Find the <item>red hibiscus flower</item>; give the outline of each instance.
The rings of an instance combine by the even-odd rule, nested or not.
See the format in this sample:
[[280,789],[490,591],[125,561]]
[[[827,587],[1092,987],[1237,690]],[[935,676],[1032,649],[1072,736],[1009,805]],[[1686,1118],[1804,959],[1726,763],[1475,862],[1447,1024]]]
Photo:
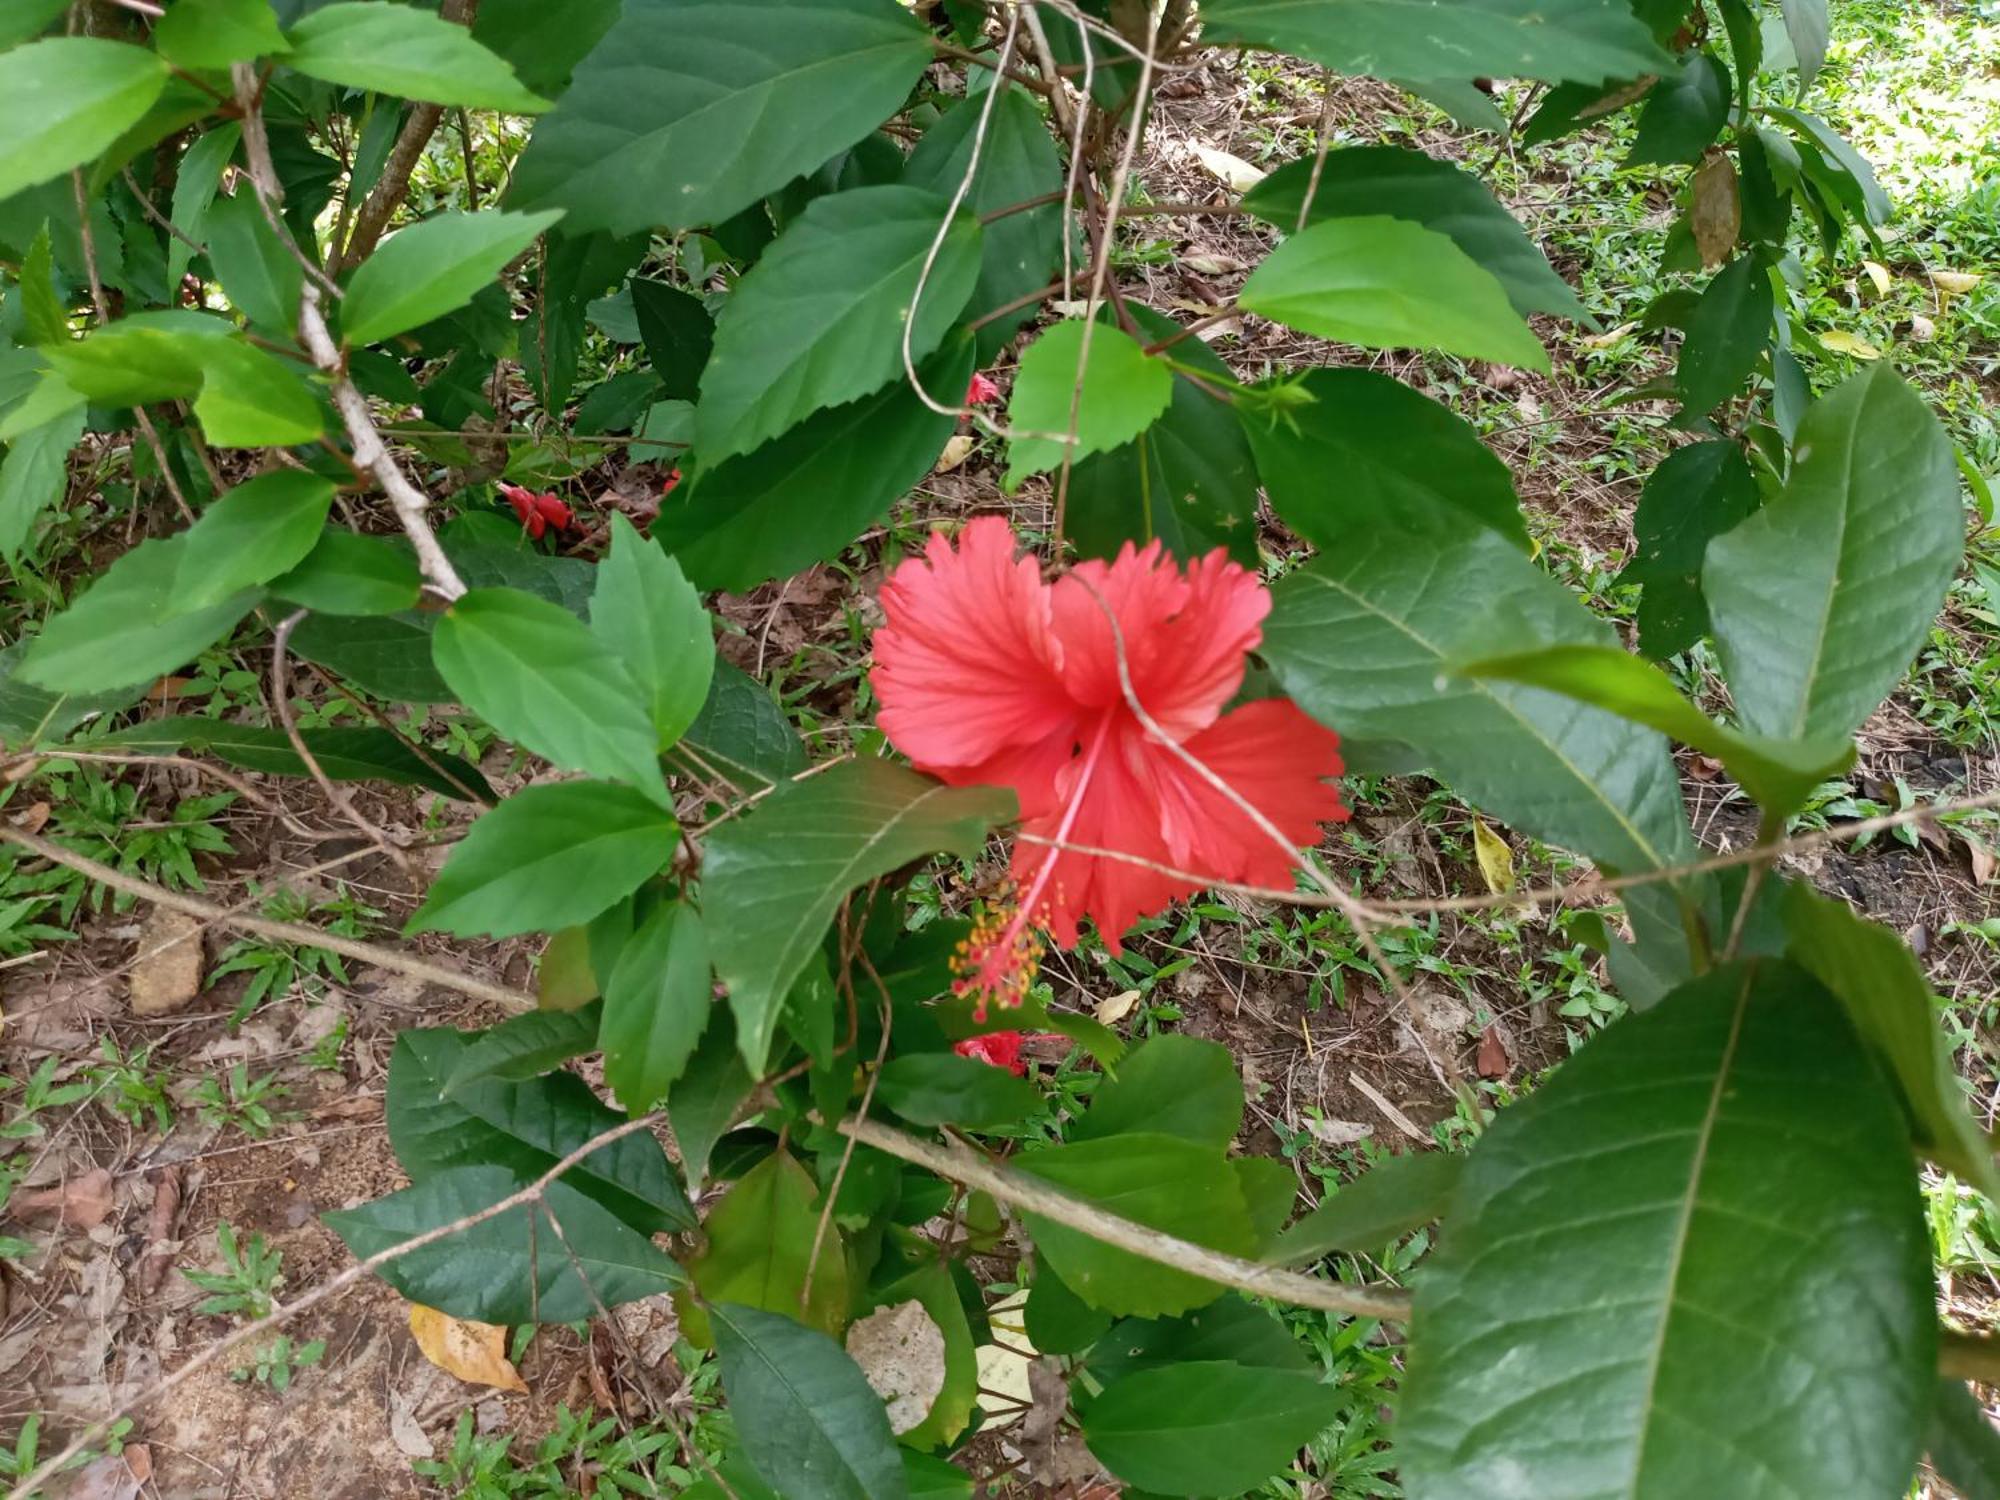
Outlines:
[[[1258,644],[1270,599],[1254,576],[1216,551],[1180,569],[1156,541],[1138,552],[1128,543],[1113,563],[1084,562],[1050,586],[1031,557],[1015,559],[1013,534],[1004,519],[972,520],[955,544],[934,532],[922,558],[904,562],[881,589],[886,623],[875,634],[873,682],[884,734],[920,768],[952,784],[1001,784],[1017,792],[1024,833],[1054,842],[1110,849],[1228,882],[1288,886],[1295,857],[1140,721],[1123,694],[1110,612],[1116,618],[1134,694],[1161,732],[1222,780],[1298,846],[1316,841],[1318,824],[1349,815],[1330,779],[1342,770],[1337,737],[1285,700],[1263,699],[1223,712],[1243,680],[1246,654]],[[1132,923],[1201,887],[1141,865],[1023,841],[1012,856],[1018,904],[981,917],[959,965],[958,992],[1019,1004],[1041,952],[1036,924],[1073,948],[1081,919],[1091,917],[1114,954]]]
[[975,372],[971,377],[965,399],[965,405],[975,406],[997,400],[1001,394],[1000,388],[983,373]]
[[573,523],[572,510],[553,493],[535,493],[523,487],[501,482],[498,486],[499,491],[512,507],[531,537],[539,540],[550,525],[559,532],[569,529]]
[[1009,1070],[1017,1076],[1025,1076],[1027,1069],[1020,1053],[1028,1035],[1019,1031],[1000,1031],[967,1038],[955,1044],[952,1049],[957,1055]]

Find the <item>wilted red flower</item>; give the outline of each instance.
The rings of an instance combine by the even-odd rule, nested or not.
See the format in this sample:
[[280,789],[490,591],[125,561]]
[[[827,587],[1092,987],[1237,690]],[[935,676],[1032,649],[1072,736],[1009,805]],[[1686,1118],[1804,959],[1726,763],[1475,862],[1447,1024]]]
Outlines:
[[975,372],[971,377],[965,399],[965,405],[975,406],[996,400],[1001,396],[1000,388],[983,373]]
[[682,474],[680,468],[676,467],[669,470],[662,483],[661,490],[662,499],[670,495],[682,480]]
[[[1109,611],[1117,620],[1135,696],[1161,730],[1300,846],[1315,841],[1319,824],[1349,815],[1330,779],[1342,770],[1337,737],[1284,699],[1262,699],[1223,713],[1243,680],[1246,654],[1258,644],[1270,599],[1256,578],[1218,550],[1180,569],[1156,541],[1138,552],[1128,543],[1113,563],[1084,562],[1050,586],[1032,558],[1015,559],[1013,534],[1004,519],[972,520],[955,544],[934,532],[922,558],[904,562],[881,589],[886,623],[875,634],[873,681],[884,734],[920,768],[952,784],[1001,784],[1017,792],[1024,833],[1061,843],[1109,849],[1223,881],[1286,886],[1294,856],[1145,727],[1123,696]],[[1019,1004],[1040,954],[1039,923],[1065,948],[1076,945],[1080,919],[1091,917],[1114,954],[1131,924],[1200,886],[1138,864],[1020,841],[1012,859],[1019,901],[981,916],[959,966],[958,992]]]
[[1006,1069],[1018,1076],[1025,1076],[1027,1066],[1020,1056],[1027,1035],[1020,1031],[999,1031],[971,1037],[955,1043],[952,1049],[957,1055]]
[[569,529],[573,523],[572,510],[552,492],[537,493],[520,486],[502,482],[496,487],[512,507],[531,537],[539,540],[550,525],[559,532]]

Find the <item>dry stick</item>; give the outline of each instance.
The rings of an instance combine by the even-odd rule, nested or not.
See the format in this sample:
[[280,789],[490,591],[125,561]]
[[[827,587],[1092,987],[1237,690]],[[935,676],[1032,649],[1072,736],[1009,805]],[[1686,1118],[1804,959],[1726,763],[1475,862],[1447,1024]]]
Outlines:
[[[166,231],[170,236],[188,247],[197,254],[207,254],[207,247],[186,234],[155,206],[142,188],[130,167],[120,168],[122,177],[146,216]],[[177,289],[169,288],[170,295]]]
[[415,887],[420,883],[405,851],[389,839],[386,833],[360,812],[346,792],[334,783],[300,733],[291,705],[288,647],[290,635],[311,611],[300,607],[276,625],[274,632],[271,672],[273,704],[283,730],[293,750],[326,797],[352,826],[368,838]]
[[318,284],[339,300],[345,293],[298,243],[278,213],[284,194],[271,155],[260,112],[263,85],[253,64],[236,62],[230,69],[237,104],[243,120],[243,143],[251,177],[253,195],[269,228],[302,270],[307,282]]
[[57,760],[124,766],[156,766],[184,769],[210,777],[228,787],[246,800],[277,818],[293,833],[305,838],[318,838],[318,833],[294,817],[280,803],[235,774],[205,761],[176,755],[122,754],[74,750],[65,747],[54,751],[40,752],[22,757],[22,769],[16,770],[13,762],[8,763],[0,782],[22,779],[34,773],[36,760]]
[[926,1141],[873,1120],[848,1118],[835,1127],[850,1138],[1031,1213],[1085,1233],[1105,1244],[1239,1290],[1296,1305],[1357,1316],[1391,1319],[1408,1318],[1409,1294],[1399,1288],[1374,1285],[1354,1287],[1317,1279],[1200,1246],[1112,1214],[1012,1170],[999,1167],[965,1148]]
[[597,1150],[665,1118],[651,1113],[605,1130],[558,1161],[532,1183],[488,1207],[422,1233],[370,1255],[286,1306],[276,1307],[264,1317],[231,1332],[82,1431],[70,1445],[37,1468],[9,1493],[5,1500],[28,1500],[38,1486],[63,1468],[79,1452],[102,1437],[115,1421],[171,1392],[217,1360],[224,1352],[264,1333],[335,1296],[380,1267],[527,1204],[541,1205],[544,1189]]
[[293,943],[329,950],[387,970],[399,972],[514,1011],[534,1010],[536,998],[393,949],[337,935],[315,927],[235,912],[121,872],[40,837],[0,823],[0,841],[15,843],[108,887],[216,925],[258,933]]
[[1325,68],[1321,76],[1323,95],[1322,108],[1317,133],[1316,151],[1307,187],[1295,225],[1294,233],[1303,232],[1309,222],[1310,214],[1321,180],[1330,142],[1333,98],[1333,76],[1331,68]]
[[1059,126],[1070,141],[1070,158],[1061,195],[1062,209],[1060,230],[1063,256],[1062,286],[1065,301],[1073,297],[1073,238],[1071,230],[1083,153],[1083,136],[1094,80],[1094,51],[1086,44],[1082,49],[1086,74],[1079,104],[1072,105],[1035,5],[1030,0],[1018,8],[1027,26],[1036,51],[1038,65],[1053,84],[1049,98]]

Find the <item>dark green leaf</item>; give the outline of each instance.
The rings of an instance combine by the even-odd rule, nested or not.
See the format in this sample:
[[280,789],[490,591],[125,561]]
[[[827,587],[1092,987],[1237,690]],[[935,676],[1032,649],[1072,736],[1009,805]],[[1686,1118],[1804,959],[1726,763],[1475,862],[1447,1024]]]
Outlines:
[[1335,1251],[1373,1255],[1411,1231],[1444,1216],[1461,1174],[1464,1158],[1435,1151],[1421,1151],[1382,1161],[1325,1199],[1318,1208],[1294,1224],[1279,1239],[1267,1259],[1283,1264],[1308,1265]]
[[587,1004],[573,1011],[541,1010],[518,1015],[473,1035],[442,1083],[447,1098],[468,1085],[487,1078],[515,1084],[531,1080],[573,1058],[596,1049],[600,1006]]
[[204,219],[209,259],[231,302],[254,324],[288,335],[296,328],[303,274],[299,261],[268,224],[247,183],[234,196],[215,198]]
[[[814,1266],[814,1248],[820,1229],[819,1190],[810,1174],[782,1148],[760,1162],[733,1185],[709,1211],[703,1225],[706,1241],[702,1254],[688,1264],[689,1277],[707,1303],[734,1303],[797,1319],[826,1333],[838,1333],[847,1319],[849,1298],[845,1257],[837,1232],[828,1227],[829,1240]],[[689,1319],[689,1330],[698,1342],[708,1342],[700,1316]]]
[[48,226],[45,222],[22,261],[17,281],[22,326],[23,342],[32,345],[54,344],[69,340],[68,313],[58,295],[53,279],[52,250]]
[[705,1031],[683,1076],[672,1091],[668,1113],[683,1170],[691,1191],[698,1191],[707,1173],[711,1152],[736,1121],[757,1081],[743,1065],[726,1007],[711,1006]]
[[168,82],[168,64],[145,48],[87,36],[64,36],[35,41],[0,54],[0,200],[94,160],[145,115]]
[[914,1053],[891,1059],[879,1073],[877,1092],[882,1104],[913,1123],[925,1126],[951,1124],[979,1130],[1017,1123],[1038,1108],[1041,1096],[1034,1086],[1004,1068],[950,1053]]
[[48,692],[23,680],[16,671],[32,641],[25,640],[0,648],[0,743],[13,752],[60,738],[77,725],[98,714],[122,708],[139,695],[139,685],[93,695],[77,695],[64,692]]
[[558,96],[568,84],[574,68],[602,38],[619,16],[620,0],[564,0],[564,4],[552,5],[546,0],[481,0],[472,24],[472,36],[511,66],[524,85],[552,98]]
[[1037,1266],[1022,1312],[1024,1327],[1032,1348],[1045,1355],[1070,1355],[1080,1353],[1099,1339],[1112,1327],[1112,1315],[1084,1303],[1045,1262]]
[[1940,1380],[1926,1450],[1931,1465],[1962,1500],[2000,1500],[2000,1435],[1982,1400],[1961,1380]]
[[175,589],[181,609],[203,609],[292,568],[312,551],[325,523],[334,493],[334,483],[310,472],[279,469],[248,479],[211,504],[184,537]]
[[709,1309],[726,1394],[747,1454],[763,1479],[788,1500],[906,1500],[908,1488],[884,1406],[856,1364],[831,1339],[782,1315],[723,1303]]
[[598,577],[597,566],[581,558],[554,556],[534,548],[511,513],[477,512],[457,516],[440,535],[440,543],[469,588],[515,588],[559,606],[580,619],[586,617]]
[[1137,1372],[1189,1362],[1221,1362],[1241,1367],[1296,1372],[1313,1372],[1316,1363],[1305,1347],[1271,1312],[1234,1293],[1186,1315],[1169,1319],[1126,1319],[1119,1322],[1087,1362],[1092,1376],[1103,1385]]
[[[1520,224],[1480,180],[1454,164],[1409,148],[1383,145],[1346,147],[1326,154],[1308,221],[1385,215],[1415,223],[1448,236],[1464,253],[1499,280],[1516,310],[1524,314],[1540,311],[1578,319],[1587,317],[1583,305],[1525,233]],[[1256,184],[1242,199],[1242,207],[1288,234],[1295,232],[1315,166],[1311,159],[1287,163]]]
[[[428,763],[412,746],[387,729],[349,726],[301,730],[301,738],[325,775],[335,782],[379,780],[427,788],[448,797],[490,799],[492,793],[481,773],[455,756],[431,753]],[[171,753],[179,750],[208,751],[230,764],[267,774],[306,776],[312,774],[282,730],[192,716],[153,719],[106,737],[104,742],[151,753]]]
[[1687,417],[1701,417],[1740,392],[1770,339],[1774,295],[1768,273],[1755,255],[1744,253],[1718,273],[1704,289],[1691,315],[1676,370],[1676,387]]
[[1633,142],[1625,161],[1626,166],[1692,164],[1698,161],[1727,124],[1732,84],[1728,68],[1713,54],[1704,50],[1690,54],[1677,72],[1661,78],[1646,95]]
[[1066,435],[1074,430],[1073,458],[1080,458],[1127,444],[1155,422],[1173,400],[1174,374],[1165,359],[1148,356],[1139,342],[1109,323],[1068,319],[1043,330],[1021,355],[1009,402],[1008,421],[1015,434],[1009,443],[1006,487],[1013,488],[1029,475],[1057,468],[1063,462]]
[[[516,164],[512,192],[521,204],[569,208],[572,230],[681,229],[725,220],[862,138],[899,109],[932,55],[922,26],[889,0],[759,0],[723,7],[692,7],[673,0],[626,0],[621,17],[576,69],[574,84]],[[730,58],[727,69],[688,68],[689,58]]]
[[1350,770],[1367,773],[1430,769],[1468,800],[1509,825],[1622,869],[1660,868],[1695,857],[1675,770],[1663,737],[1541,690],[1448,678],[1449,665],[1470,655],[1563,642],[1606,644],[1615,638],[1571,594],[1496,534],[1483,531],[1434,547],[1416,548],[1394,533],[1361,531],[1276,587],[1262,650],[1281,682],[1305,710],[1339,730]]
[[605,1054],[604,1079],[623,1107],[635,1114],[654,1109],[684,1072],[709,1022],[714,1005],[708,947],[700,913],[683,903],[659,904],[623,946],[604,986],[604,1011],[598,1040]]
[[854,888],[926,855],[947,851],[970,857],[982,846],[989,828],[1014,816],[1011,793],[988,788],[954,789],[884,762],[869,760],[845,764],[809,780],[782,784],[751,812],[715,830],[704,852],[704,906],[713,957],[737,1018],[741,1053],[754,1073],[763,1070],[784,994],[817,948],[841,900]]
[[1445,234],[1409,220],[1379,216],[1325,219],[1288,238],[1256,268],[1238,296],[1241,307],[1308,333],[1370,348],[1425,348],[1544,371],[1549,369],[1547,353],[1509,301],[1506,287]]
[[[443,211],[386,239],[354,273],[341,308],[343,336],[354,344],[370,344],[417,327],[464,306],[476,293],[496,280],[502,268],[562,216],[560,212],[522,213]],[[367,4],[357,9],[402,9]]]
[[1780,6],[1786,33],[1798,63],[1799,89],[1802,94],[1811,85],[1824,64],[1830,32],[1829,8],[1826,0],[1781,0]]
[[1145,1133],[1173,1136],[1220,1149],[1229,1146],[1242,1124],[1244,1105],[1243,1086],[1230,1051],[1219,1043],[1182,1035],[1158,1035],[1135,1048],[1122,1063],[1116,1076],[1099,1085],[1083,1118],[1067,1134],[1070,1141],[1094,1140],[1122,1134]]
[[[1893,207],[1866,160],[1839,134],[1818,117],[1799,110],[1771,107],[1767,113],[1791,125],[1798,133],[1797,148],[1798,164],[1808,175],[1823,183],[1860,223],[1873,226],[1885,223],[1892,217]],[[1777,137],[1761,132],[1760,137],[1769,146]]]
[[423,581],[411,550],[398,539],[361,535],[336,526],[324,529],[310,552],[295,567],[268,581],[273,597],[312,609],[317,615],[358,616],[391,614],[415,608]]
[[[578,1075],[560,1071],[514,1083],[494,1078],[458,1080],[456,1076],[475,1040],[474,1035],[445,1028],[403,1030],[392,1055],[387,1090],[387,1126],[398,1163],[417,1182],[465,1165],[499,1165],[526,1179],[537,1175],[623,1121],[620,1115],[599,1101]],[[657,1139],[642,1129],[599,1147],[571,1170],[565,1180],[645,1234],[695,1228],[696,1220]]]
[[[970,295],[979,273],[981,232],[976,218],[962,212],[946,226],[948,200],[920,188],[880,185],[818,197],[740,280],[716,322],[713,351],[702,373],[696,415],[696,448],[707,464],[751,451],[819,410],[851,402],[903,376],[905,341],[910,359],[922,360],[937,349]],[[915,292],[928,265],[920,303]]]
[[[377,1273],[407,1299],[459,1318],[508,1324],[582,1322],[595,1316],[598,1309],[668,1292],[685,1283],[679,1267],[646,1237],[576,1189],[559,1180],[544,1190],[542,1209],[520,1206],[384,1264]],[[358,1258],[365,1258],[489,1207],[527,1185],[518,1175],[498,1166],[462,1166],[356,1208],[321,1215]],[[551,1216],[563,1229],[560,1240],[548,1221]]]
[[505,936],[528,931],[555,931],[590,920],[662,867],[673,854],[678,830],[672,814],[650,799],[627,788],[600,782],[576,781],[530,786],[483,816],[451,854],[410,924],[411,932],[437,930],[463,935]]
[[1127,1483],[1165,1495],[1240,1496],[1289,1466],[1297,1451],[1333,1421],[1342,1403],[1336,1390],[1313,1373],[1269,1369],[1212,1361],[1196,1361],[1141,1370],[1114,1381],[1089,1405],[1082,1431],[1093,1455]]
[[523,373],[545,412],[555,416],[563,411],[574,385],[583,350],[589,306],[593,298],[622,282],[647,251],[647,237],[557,233],[546,239],[539,261],[534,301],[519,342]]
[[0,14],[0,48],[11,48],[38,35],[67,9],[69,0],[15,0],[5,12]]
[[293,49],[283,61],[293,70],[331,83],[442,105],[531,115],[549,107],[549,102],[524,87],[507,63],[476,41],[466,29],[415,7],[346,0],[317,8],[289,29]]
[[1748,517],[1762,501],[1753,472],[1734,443],[1716,439],[1671,452],[1648,476],[1633,518],[1635,549],[1619,580],[1643,585],[1637,617],[1641,650],[1655,660],[1663,660],[1690,648],[1709,631],[1708,608],[1700,590],[1700,574],[1708,543]]
[[386,699],[412,703],[445,703],[453,701],[453,691],[438,674],[431,660],[431,634],[438,616],[414,612],[351,618],[310,616],[294,633],[291,644],[297,655],[338,673],[359,688]]
[[1674,1497],[1746,1493],[1745,1453],[1758,1454],[1749,1492],[1771,1495],[1900,1495],[1918,1455],[1936,1377],[1936,1326],[1921,1204],[1896,1101],[1831,998],[1798,969],[1766,960],[1721,968],[1607,1030],[1530,1097],[1503,1111],[1472,1152],[1446,1233],[1419,1286],[1399,1435],[1402,1480],[1412,1500],[1496,1492]]
[[[1242,414],[1259,473],[1274,508],[1291,528],[1322,551],[1339,550],[1356,531],[1384,527],[1419,536],[1454,537],[1485,526],[1526,550],[1527,530],[1509,472],[1463,418],[1390,376],[1373,370],[1321,368],[1296,377],[1280,377],[1285,403],[1274,411]],[[1338,486],[1327,483],[1329,473],[1342,476]]]
[[1784,489],[1761,510],[1710,544],[1703,579],[1718,645],[1740,720],[1745,730],[1778,738],[1847,736],[1895,686],[1925,638],[1962,556],[1964,521],[1951,442],[1925,403],[1883,363],[1852,377],[1807,410],[1794,445],[1794,466]]
[[225,69],[233,63],[284,52],[288,47],[268,0],[180,0],[154,25],[153,40],[159,53],[184,70]]
[[673,758],[697,775],[726,781],[743,789],[755,789],[787,778],[806,768],[805,750],[794,727],[768,691],[742,670],[718,656],[704,705],[677,745]]
[[653,280],[635,278],[631,283],[633,306],[638,326],[650,362],[667,398],[691,401],[699,394],[700,375],[710,356],[714,338],[714,321],[700,299],[688,292]]
[[458,698],[504,734],[560,766],[628,781],[658,801],[666,801],[652,722],[642,694],[620,663],[579,620],[558,606],[516,589],[475,589],[456,600],[435,628],[431,647],[436,668]]
[[621,513],[611,515],[609,549],[599,565],[591,607],[590,629],[624,664],[647,703],[660,747],[672,745],[696,718],[706,700],[716,660],[711,621],[699,595],[657,541],[642,538]]
[[79,406],[21,434],[8,447],[4,463],[0,463],[0,558],[13,565],[27,545],[40,512],[61,502],[67,490],[67,460],[85,428],[85,410]]

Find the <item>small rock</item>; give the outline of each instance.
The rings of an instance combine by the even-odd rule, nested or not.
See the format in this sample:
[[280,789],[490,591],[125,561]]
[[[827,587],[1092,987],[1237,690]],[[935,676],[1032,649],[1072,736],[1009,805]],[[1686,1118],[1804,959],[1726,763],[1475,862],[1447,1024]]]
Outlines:
[[202,926],[195,919],[177,911],[155,906],[138,935],[138,951],[129,981],[130,1008],[136,1016],[151,1017],[173,1014],[188,1005],[199,994],[203,965]]

